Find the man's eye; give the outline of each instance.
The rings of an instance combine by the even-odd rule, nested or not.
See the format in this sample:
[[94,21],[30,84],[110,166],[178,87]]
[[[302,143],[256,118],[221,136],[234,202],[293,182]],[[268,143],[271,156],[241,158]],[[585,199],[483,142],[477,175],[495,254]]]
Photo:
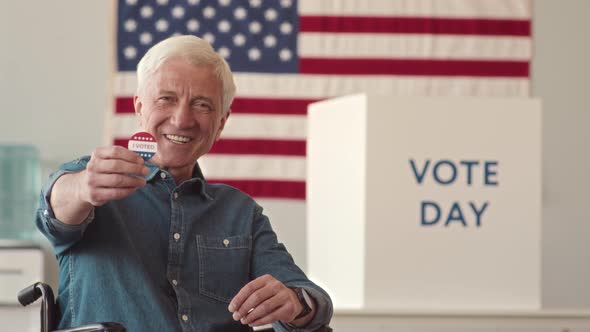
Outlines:
[[198,110],[201,111],[211,111],[212,108],[211,107],[208,103],[202,102],[197,102],[192,105]]
[[158,98],[159,101],[164,102],[172,102],[173,100],[174,99],[170,96],[162,96]]

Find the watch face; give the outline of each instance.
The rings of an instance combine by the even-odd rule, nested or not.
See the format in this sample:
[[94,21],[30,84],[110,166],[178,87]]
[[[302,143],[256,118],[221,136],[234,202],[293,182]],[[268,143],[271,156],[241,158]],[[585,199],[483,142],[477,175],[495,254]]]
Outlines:
[[312,306],[312,302],[311,298],[305,289],[301,288],[301,292],[306,303],[311,309]]

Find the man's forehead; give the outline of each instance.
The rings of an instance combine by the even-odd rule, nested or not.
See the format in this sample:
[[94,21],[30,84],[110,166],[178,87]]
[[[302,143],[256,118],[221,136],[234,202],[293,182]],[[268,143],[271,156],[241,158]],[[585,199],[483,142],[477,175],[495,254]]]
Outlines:
[[167,67],[163,66],[159,68],[147,79],[155,84],[153,85],[159,89],[164,87],[168,87],[170,88],[184,85],[193,86],[202,86],[211,87],[216,86],[220,87],[221,85],[220,79],[216,76],[211,67],[205,66],[200,66],[188,65],[196,70],[191,70],[187,68],[177,67]]

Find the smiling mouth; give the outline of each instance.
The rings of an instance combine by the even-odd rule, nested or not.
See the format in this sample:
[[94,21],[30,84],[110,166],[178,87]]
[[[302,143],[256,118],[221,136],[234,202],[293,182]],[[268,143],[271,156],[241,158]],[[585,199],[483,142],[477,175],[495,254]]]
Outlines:
[[183,144],[188,142],[192,140],[190,137],[175,135],[164,134],[165,138],[166,138],[173,143],[178,144]]

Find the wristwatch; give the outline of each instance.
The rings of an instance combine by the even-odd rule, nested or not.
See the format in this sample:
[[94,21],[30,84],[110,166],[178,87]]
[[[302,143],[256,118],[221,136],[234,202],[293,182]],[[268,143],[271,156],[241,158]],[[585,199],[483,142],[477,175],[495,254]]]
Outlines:
[[297,295],[298,299],[301,304],[303,308],[302,311],[293,319],[295,320],[299,319],[309,314],[312,310],[313,302],[311,298],[305,289],[300,287],[290,287]]

